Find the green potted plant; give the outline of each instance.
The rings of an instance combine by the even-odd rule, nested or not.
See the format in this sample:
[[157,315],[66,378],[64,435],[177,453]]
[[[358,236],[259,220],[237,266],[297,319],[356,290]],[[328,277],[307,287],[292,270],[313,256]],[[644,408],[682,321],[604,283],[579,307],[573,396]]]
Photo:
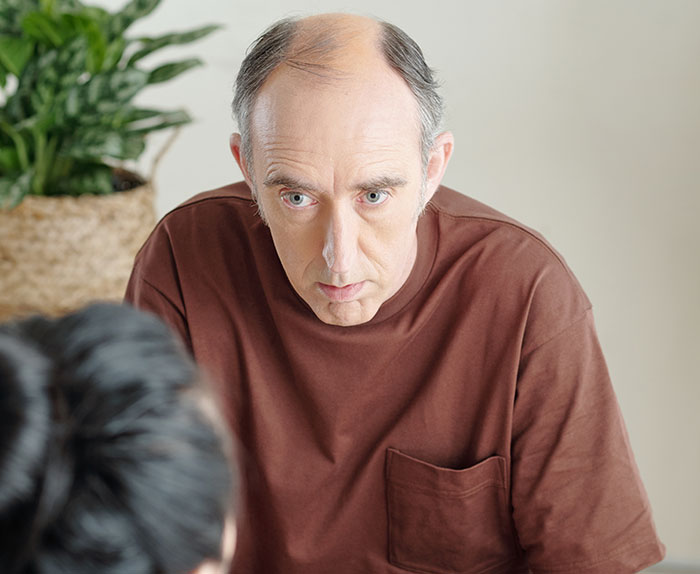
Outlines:
[[154,37],[130,37],[127,32],[132,23],[154,11],[161,0],[132,0],[116,13],[75,0],[0,0],[0,319],[30,312],[62,313],[93,299],[120,299],[134,256],[155,222],[152,186],[142,177],[123,169],[124,162],[138,159],[145,149],[147,134],[189,123],[190,118],[184,110],[166,110],[138,107],[133,99],[148,86],[165,82],[201,64],[200,59],[193,58],[147,67],[143,59],[164,47],[192,42],[218,29],[216,25]]

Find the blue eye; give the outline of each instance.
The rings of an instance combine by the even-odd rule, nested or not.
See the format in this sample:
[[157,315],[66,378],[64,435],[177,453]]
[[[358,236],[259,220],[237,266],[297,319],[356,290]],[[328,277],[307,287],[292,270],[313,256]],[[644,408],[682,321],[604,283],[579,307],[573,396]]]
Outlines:
[[383,203],[389,196],[388,192],[381,190],[373,190],[365,193],[363,197],[365,202],[372,205],[377,205]]
[[287,192],[282,195],[283,201],[292,207],[297,208],[306,207],[312,204],[313,202],[312,198],[303,193],[297,192]]

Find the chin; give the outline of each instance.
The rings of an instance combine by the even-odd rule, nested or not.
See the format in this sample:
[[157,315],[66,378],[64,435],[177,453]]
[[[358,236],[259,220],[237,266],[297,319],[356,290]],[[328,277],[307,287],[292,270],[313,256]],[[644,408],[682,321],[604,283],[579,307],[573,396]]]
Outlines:
[[327,324],[336,326],[347,327],[360,325],[369,321],[374,317],[378,309],[368,309],[357,301],[353,301],[345,303],[332,303],[324,306],[320,309],[313,309],[319,320]]

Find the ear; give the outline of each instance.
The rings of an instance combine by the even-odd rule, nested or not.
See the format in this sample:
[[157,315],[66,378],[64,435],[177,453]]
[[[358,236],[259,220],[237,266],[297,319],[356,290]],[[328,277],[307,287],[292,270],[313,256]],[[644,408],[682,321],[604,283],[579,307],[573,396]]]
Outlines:
[[242,139],[240,133],[233,133],[230,137],[229,143],[232,154],[236,161],[241,171],[246,182],[251,190],[254,191],[249,170],[253,166],[248,166],[245,155],[242,151]]
[[451,132],[447,131],[442,133],[436,137],[429,155],[426,173],[426,194],[425,199],[426,203],[430,200],[440,184],[445,172],[454,147],[454,138]]

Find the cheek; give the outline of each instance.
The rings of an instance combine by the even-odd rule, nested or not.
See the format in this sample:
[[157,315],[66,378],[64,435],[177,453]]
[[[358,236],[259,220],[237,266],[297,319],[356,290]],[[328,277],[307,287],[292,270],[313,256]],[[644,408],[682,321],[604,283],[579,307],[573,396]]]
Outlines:
[[361,242],[362,250],[369,259],[374,261],[384,269],[391,270],[404,264],[406,259],[410,255],[412,243],[415,239],[416,222],[413,213],[407,211],[406,213],[396,213],[391,216],[375,222],[370,226],[371,230],[366,234]]
[[287,275],[292,282],[299,282],[307,268],[321,255],[322,243],[312,226],[292,225],[284,221],[268,220],[268,224],[278,256]]

